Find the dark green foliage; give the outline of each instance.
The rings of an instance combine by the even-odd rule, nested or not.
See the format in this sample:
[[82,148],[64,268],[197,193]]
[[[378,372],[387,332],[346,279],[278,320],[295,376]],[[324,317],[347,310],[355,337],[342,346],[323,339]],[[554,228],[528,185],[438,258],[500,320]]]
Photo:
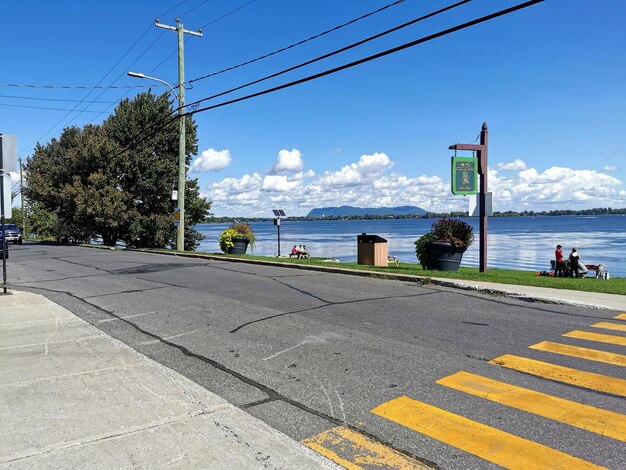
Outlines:
[[[53,139],[46,145],[38,145],[26,166],[28,186],[25,190],[25,196],[55,214],[58,220],[57,239],[67,241],[86,241],[96,236],[101,236],[104,244],[111,246],[120,240],[133,247],[162,248],[172,244],[176,233],[171,217],[175,204],[171,199],[171,191],[177,186],[178,170],[178,121],[172,118],[172,107],[166,96],[157,96],[148,92],[120,102],[114,113],[100,126],[71,127],[65,129],[59,139]],[[195,249],[201,237],[192,227],[207,216],[211,204],[200,197],[196,180],[187,182],[186,203],[186,221],[185,244],[187,249]],[[186,162],[190,162],[193,154],[197,153],[196,125],[191,118],[186,121]]]
[[428,247],[428,244],[434,241],[434,235],[430,232],[422,236],[414,242],[415,246],[416,255],[422,268],[426,269],[430,262]]
[[414,242],[416,249],[416,255],[422,267],[426,270],[430,263],[430,254],[428,246],[431,242],[445,242],[450,243],[456,247],[465,249],[469,247],[474,240],[473,228],[468,224],[458,219],[442,218],[432,224],[431,231],[424,235]]
[[442,218],[432,224],[431,232],[433,236],[433,241],[450,243],[458,248],[468,248],[474,240],[473,229],[470,225],[458,219],[446,218]]

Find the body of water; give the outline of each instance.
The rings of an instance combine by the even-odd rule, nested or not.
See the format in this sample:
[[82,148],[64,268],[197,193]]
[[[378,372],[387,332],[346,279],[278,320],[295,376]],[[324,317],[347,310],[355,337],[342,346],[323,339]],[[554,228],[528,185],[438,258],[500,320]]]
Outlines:
[[[612,276],[626,277],[626,216],[618,215],[601,216],[510,217],[490,218],[488,222],[488,267],[535,271],[549,269],[556,245],[561,244],[566,258],[575,246],[583,263],[605,264]],[[291,221],[283,220],[280,228],[281,238],[281,254],[287,255],[294,245],[305,244],[313,257],[335,258],[341,261],[357,261],[357,235],[364,233],[378,235],[388,240],[389,252],[401,261],[417,263],[414,241],[429,230],[435,219],[399,219],[312,221]],[[251,223],[257,237],[256,246],[251,253],[261,255],[276,255],[278,251],[277,244],[277,227],[270,222]],[[195,227],[206,237],[197,250],[208,252],[220,252],[218,241],[219,235],[230,224],[202,224]],[[479,267],[479,218],[463,219],[474,227],[475,241],[463,257],[462,266]]]

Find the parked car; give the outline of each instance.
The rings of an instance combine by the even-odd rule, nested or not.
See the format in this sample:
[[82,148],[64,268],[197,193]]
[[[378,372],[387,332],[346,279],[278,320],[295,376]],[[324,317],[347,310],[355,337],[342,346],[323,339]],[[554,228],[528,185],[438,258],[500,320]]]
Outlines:
[[5,224],[5,236],[7,243],[11,242],[14,244],[22,244],[23,242],[22,234],[17,225],[13,224]]

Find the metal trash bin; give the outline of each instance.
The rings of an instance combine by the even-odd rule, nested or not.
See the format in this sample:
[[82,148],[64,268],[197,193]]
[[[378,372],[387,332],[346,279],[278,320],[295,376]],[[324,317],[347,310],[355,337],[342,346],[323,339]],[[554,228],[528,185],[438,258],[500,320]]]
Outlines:
[[368,235],[364,233],[357,236],[357,263],[361,265],[371,265],[381,267],[388,267],[388,247],[387,240],[377,235]]

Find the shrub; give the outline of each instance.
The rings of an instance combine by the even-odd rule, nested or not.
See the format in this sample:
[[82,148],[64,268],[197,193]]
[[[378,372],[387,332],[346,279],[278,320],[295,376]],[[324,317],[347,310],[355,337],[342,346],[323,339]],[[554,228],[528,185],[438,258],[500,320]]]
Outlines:
[[458,219],[442,218],[432,224],[431,231],[422,236],[414,242],[416,249],[416,255],[422,267],[426,270],[430,264],[429,251],[428,247],[431,242],[445,242],[450,243],[457,248],[466,249],[472,244],[474,238],[473,229],[470,225]]
[[414,242],[416,249],[416,255],[422,267],[426,270],[429,263],[429,257],[428,244],[434,240],[433,234],[430,232],[422,236]]
[[473,229],[470,225],[458,219],[443,218],[433,223],[431,231],[434,239],[433,241],[450,243],[457,248],[462,248],[467,249],[472,243],[474,238]]
[[225,253],[229,253],[232,249],[234,245],[233,238],[239,237],[247,239],[250,246],[254,248],[256,237],[252,229],[248,223],[242,222],[235,222],[220,234],[219,241],[220,249]]

